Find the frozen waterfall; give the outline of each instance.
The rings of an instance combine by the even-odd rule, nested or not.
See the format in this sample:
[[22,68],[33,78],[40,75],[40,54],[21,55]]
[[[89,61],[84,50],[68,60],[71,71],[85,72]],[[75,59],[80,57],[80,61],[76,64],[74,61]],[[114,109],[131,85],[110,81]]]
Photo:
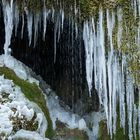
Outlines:
[[[131,58],[135,60],[136,59],[140,63],[139,56],[132,56],[127,52],[126,54],[121,47],[123,44],[124,37],[124,32],[126,32],[125,37],[128,33],[128,27],[123,25],[123,20],[126,14],[123,10],[122,7],[118,7],[114,10],[112,10],[99,8],[98,15],[97,17],[94,16],[84,20],[84,22],[78,23],[78,19],[80,16],[80,11],[75,4],[74,8],[71,8],[71,11],[75,11],[71,15],[65,12],[63,5],[59,10],[53,7],[49,9],[44,2],[42,10],[37,13],[32,12],[26,7],[24,7],[24,12],[21,16],[15,1],[11,0],[10,3],[4,0],[2,0],[3,12],[4,16],[5,34],[4,52],[7,56],[10,52],[9,46],[11,45],[11,40],[13,32],[15,32],[15,36],[18,35],[19,22],[22,21],[21,30],[21,38],[23,38],[25,27],[27,28],[28,42],[29,46],[35,48],[39,37],[42,37],[42,41],[45,42],[48,25],[47,27],[49,21],[53,26],[53,56],[53,63],[55,64],[57,57],[57,48],[61,45],[57,45],[62,41],[60,36],[69,36],[67,42],[68,49],[67,49],[72,56],[72,59],[67,61],[73,66],[75,62],[74,55],[78,55],[79,65],[80,69],[83,62],[81,57],[85,57],[86,82],[88,89],[88,93],[90,97],[92,96],[94,87],[96,89],[99,97],[100,105],[100,109],[103,108],[106,116],[107,126],[108,132],[112,139],[117,129],[117,122],[120,118],[120,127],[122,127],[125,134],[126,125],[128,126],[129,140],[136,138],[137,129],[136,126],[138,123],[138,131],[140,137],[140,86],[136,82],[134,75],[130,73],[130,65],[128,62]],[[140,19],[140,0],[131,0],[131,7],[132,5],[134,19]],[[138,53],[140,50],[140,22],[138,22],[138,28],[135,35],[133,40],[135,45],[139,47],[137,51]],[[82,56],[81,49],[78,53],[72,48],[82,46],[82,42],[84,46],[85,56]],[[139,103],[135,103],[135,86],[138,91]],[[127,38],[125,43],[127,47],[125,50],[131,47],[132,41],[131,43]],[[81,44],[78,42],[79,36],[82,34]],[[72,76],[72,87],[74,84],[74,79]],[[139,71],[135,74],[139,77]],[[71,69],[73,75],[74,75],[73,68]],[[72,98],[74,98],[74,92],[73,93]],[[66,33],[65,28],[68,28]],[[82,72],[79,72],[79,76]],[[77,44],[75,43],[77,40]]]

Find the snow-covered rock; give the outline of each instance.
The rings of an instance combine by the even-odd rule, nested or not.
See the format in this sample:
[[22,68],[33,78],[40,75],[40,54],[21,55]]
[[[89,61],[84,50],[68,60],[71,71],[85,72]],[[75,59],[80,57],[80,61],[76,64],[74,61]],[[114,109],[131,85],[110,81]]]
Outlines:
[[[25,97],[20,88],[21,87],[16,86],[12,81],[4,78],[4,76],[0,76],[0,134],[5,134],[5,136],[14,137],[22,136],[19,138],[23,138],[23,136],[27,138],[31,138],[31,136],[35,136],[33,138],[36,140],[45,140],[45,133],[47,126],[47,121],[43,119],[45,119],[44,113],[40,110],[37,108],[39,108],[36,104],[31,102],[27,99]],[[37,132],[33,132],[22,130],[23,131],[19,131],[13,136],[12,136],[15,132],[15,130],[13,128],[17,127],[15,125],[16,122],[17,124],[16,120],[21,119],[21,125],[23,122],[26,123],[32,120],[35,114],[37,115],[36,119],[34,119],[34,123],[36,123],[37,121],[38,127]]]
[[1,67],[5,66],[11,69],[15,72],[18,77],[24,80],[27,80],[31,83],[37,83],[35,84],[39,85],[39,81],[32,77],[28,71],[27,73],[27,69],[29,69],[19,61],[18,61],[13,57],[10,55],[0,55],[0,67]]

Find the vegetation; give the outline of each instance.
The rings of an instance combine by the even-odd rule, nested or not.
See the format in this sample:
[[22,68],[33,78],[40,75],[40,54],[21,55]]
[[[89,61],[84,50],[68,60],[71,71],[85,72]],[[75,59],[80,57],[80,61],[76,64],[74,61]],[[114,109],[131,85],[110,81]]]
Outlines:
[[42,110],[48,122],[48,129],[46,131],[46,136],[50,138],[54,135],[53,127],[52,126],[52,122],[50,116],[49,111],[46,105],[46,102],[44,96],[42,92],[39,88],[35,83],[32,84],[27,81],[23,80],[18,77],[17,76],[14,72],[15,71],[13,71],[6,67],[0,67],[0,75],[3,75],[4,73],[4,77],[8,79],[11,79],[16,85],[20,87],[26,98],[27,98],[31,101],[36,103]]
[[108,8],[110,9],[114,8],[119,5],[123,5],[124,1],[125,2],[130,0],[69,0],[61,2],[61,1],[57,3],[55,0],[46,0],[45,3],[41,0],[33,0],[35,1],[29,0],[28,1],[22,0],[16,0],[19,6],[19,8],[22,12],[23,11],[25,6],[29,9],[35,12],[40,12],[40,11],[44,5],[45,4],[47,8],[55,8],[55,10],[62,8],[64,9],[66,15],[70,14],[72,15],[76,14],[74,12],[75,5],[79,10],[80,8],[80,20],[82,20],[89,17],[97,14],[98,12],[98,10],[101,6],[104,9]]
[[123,27],[122,42],[121,49],[122,53],[126,55],[127,56],[128,68],[130,72],[136,80],[136,83],[137,85],[140,84],[140,71],[139,73],[140,68],[140,64],[139,60],[140,52],[139,47],[137,42],[136,44],[136,40],[138,33],[139,21],[140,17],[138,17],[138,14],[135,18],[134,13],[132,6],[131,7],[130,3],[126,2],[124,7],[123,8],[123,21],[122,25]]

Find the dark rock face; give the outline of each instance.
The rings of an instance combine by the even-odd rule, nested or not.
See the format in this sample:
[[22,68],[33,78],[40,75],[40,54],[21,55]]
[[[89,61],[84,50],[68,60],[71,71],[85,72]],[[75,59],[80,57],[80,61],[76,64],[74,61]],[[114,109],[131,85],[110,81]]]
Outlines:
[[[25,19],[24,20],[25,22],[23,38],[21,39],[22,18],[20,16],[20,20],[17,33],[17,36],[15,36],[14,30],[11,41],[12,55],[19,60],[31,68],[37,73],[35,74],[41,75],[43,78],[52,88],[60,98],[63,101],[75,112],[81,115],[83,115],[92,111],[98,111],[99,107],[99,101],[98,96],[94,88],[93,91],[93,96],[89,97],[87,86],[86,78],[85,61],[85,51],[82,36],[82,27],[83,26],[79,25],[79,31],[77,39],[76,34],[71,22],[68,22],[69,19],[66,18],[64,22],[64,31],[60,34],[60,38],[57,42],[56,55],[56,61],[54,61],[54,31],[55,27],[54,23],[50,20],[47,21],[47,28],[45,41],[42,40],[43,24],[38,30],[38,38],[34,47],[33,43],[29,47],[29,43],[27,27],[27,20],[25,15]],[[0,53],[4,52],[3,51],[4,37],[4,28],[2,12],[1,11],[0,20]],[[33,29],[34,31],[34,26]]]

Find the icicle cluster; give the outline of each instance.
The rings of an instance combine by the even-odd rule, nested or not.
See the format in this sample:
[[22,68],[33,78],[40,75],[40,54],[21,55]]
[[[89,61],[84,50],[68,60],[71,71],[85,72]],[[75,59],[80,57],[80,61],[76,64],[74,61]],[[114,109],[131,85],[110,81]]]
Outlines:
[[[125,134],[126,124],[128,121],[128,131],[130,140],[136,138],[137,130],[137,126],[140,122],[140,101],[138,108],[135,102],[134,87],[135,82],[133,76],[129,72],[127,65],[127,56],[121,55],[117,52],[113,43],[113,32],[116,23],[118,24],[117,41],[117,48],[120,50],[122,39],[122,19],[123,13],[121,8],[117,8],[117,21],[115,21],[115,14],[108,11],[110,10],[106,10],[106,15],[107,16],[103,17],[103,12],[104,11],[100,10],[99,15],[99,19],[96,25],[93,19],[89,21],[85,21],[83,29],[83,36],[85,45],[86,57],[86,69],[87,81],[90,92],[94,83],[99,95],[101,105],[103,105],[105,112],[107,121],[107,125],[108,131],[111,137],[111,139],[116,132],[117,119],[120,117],[120,127],[124,128],[124,132]],[[140,47],[140,37],[139,26],[138,28],[138,33],[135,37],[135,44]],[[133,9],[134,7],[134,15],[136,19],[140,11],[137,11],[136,2],[134,1]],[[108,41],[105,40],[105,19],[107,24],[107,35]],[[118,107],[119,102],[119,117],[117,111]],[[94,73],[94,78],[92,78],[92,73]],[[107,48],[106,47],[106,42],[108,43]],[[128,47],[132,47],[129,45],[128,43]],[[106,49],[108,50],[106,54]],[[121,63],[120,61],[121,58]],[[138,90],[140,93],[139,89]],[[140,94],[139,97],[140,99]]]

